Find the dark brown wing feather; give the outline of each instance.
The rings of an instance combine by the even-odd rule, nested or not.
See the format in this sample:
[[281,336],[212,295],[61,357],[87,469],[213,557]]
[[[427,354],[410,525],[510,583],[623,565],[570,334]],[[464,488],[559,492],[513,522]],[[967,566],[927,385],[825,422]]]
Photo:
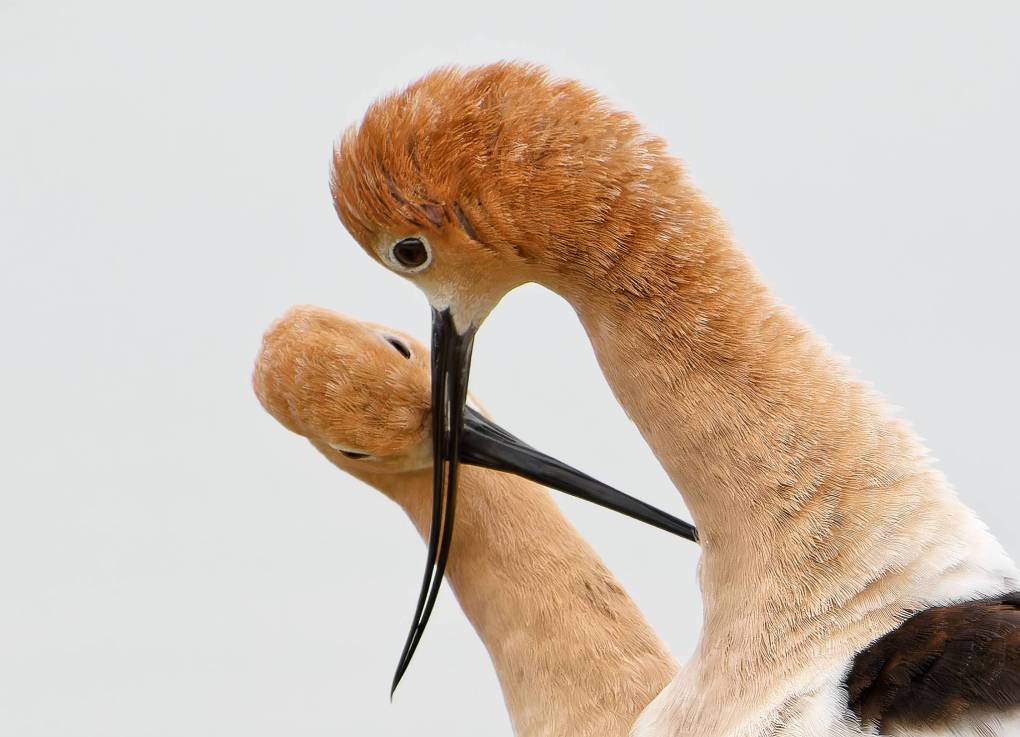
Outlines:
[[888,729],[947,726],[964,715],[990,715],[1020,706],[1020,596],[1020,592],[983,600],[927,609],[914,614],[898,628],[882,637],[856,656],[845,682],[849,695],[849,706],[865,726],[875,726],[884,735]]

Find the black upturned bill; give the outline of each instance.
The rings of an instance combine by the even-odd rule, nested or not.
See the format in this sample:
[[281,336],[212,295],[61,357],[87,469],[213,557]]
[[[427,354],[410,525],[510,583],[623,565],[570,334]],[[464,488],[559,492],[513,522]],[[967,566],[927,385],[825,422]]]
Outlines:
[[449,556],[455,516],[459,462],[516,474],[546,486],[613,510],[691,541],[698,541],[697,529],[690,524],[601,482],[531,447],[466,405],[471,356],[475,330],[473,326],[460,334],[449,311],[432,309],[431,367],[433,468],[433,502],[426,565],[414,617],[391,685],[391,697],[407,669],[433,610]]

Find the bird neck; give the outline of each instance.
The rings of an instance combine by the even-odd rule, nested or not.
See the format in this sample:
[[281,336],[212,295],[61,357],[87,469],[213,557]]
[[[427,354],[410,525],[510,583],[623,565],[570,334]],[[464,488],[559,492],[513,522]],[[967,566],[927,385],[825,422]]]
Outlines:
[[794,669],[826,652],[843,658],[891,627],[906,607],[940,588],[956,565],[985,556],[1012,570],[1002,551],[931,466],[924,448],[905,424],[893,418],[877,395],[853,378],[817,337],[774,300],[744,255],[736,249],[714,210],[693,190],[680,187],[656,211],[674,214],[638,228],[629,222],[625,249],[614,240],[599,251],[613,257],[559,265],[545,284],[566,297],[578,313],[614,393],[682,493],[704,544],[700,579],[706,608],[700,651],[731,661],[727,673],[774,674],[777,660]]
[[[473,467],[462,467],[456,525],[446,577],[462,608],[487,649],[495,667],[515,732],[520,737],[590,737],[627,734],[638,714],[670,680],[676,670],[670,654],[608,570],[561,513],[544,489],[523,479]],[[405,474],[360,475],[362,479],[394,499],[406,512],[423,538],[428,534],[431,515],[431,470]]]

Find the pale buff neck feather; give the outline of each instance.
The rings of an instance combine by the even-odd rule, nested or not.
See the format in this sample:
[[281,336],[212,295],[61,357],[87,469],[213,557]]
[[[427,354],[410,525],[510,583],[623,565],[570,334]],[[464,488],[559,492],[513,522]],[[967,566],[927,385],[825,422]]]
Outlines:
[[602,369],[617,397],[680,490],[700,530],[704,551],[700,575],[706,619],[698,652],[681,677],[704,678],[681,720],[721,724],[718,709],[718,698],[732,698],[726,711],[739,715],[738,701],[750,703],[787,688],[806,669],[846,664],[853,653],[893,626],[906,608],[975,591],[993,593],[1016,585],[1014,568],[997,543],[932,466],[923,445],[905,423],[892,417],[884,402],[864,384],[854,379],[821,341],[774,300],[744,256],[731,243],[725,228],[697,192],[683,185],[668,194],[674,214],[631,239],[608,263],[563,264],[545,283],[571,301],[589,335]]
[[[455,528],[447,578],[463,610],[487,649],[497,672],[515,732],[519,737],[603,737],[627,734],[639,713],[670,680],[677,668],[667,650],[600,559],[562,515],[545,490],[523,479],[473,467],[463,467]],[[407,473],[367,473],[353,469],[356,464],[338,462],[337,454],[323,444],[315,443],[325,456],[398,502],[424,538],[428,533],[431,511],[431,469]]]

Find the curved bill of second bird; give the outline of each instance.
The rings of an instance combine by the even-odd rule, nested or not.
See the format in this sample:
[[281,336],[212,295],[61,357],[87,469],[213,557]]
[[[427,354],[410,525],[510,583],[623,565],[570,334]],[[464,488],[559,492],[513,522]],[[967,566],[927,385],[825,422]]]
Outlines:
[[699,539],[694,526],[603,483],[531,447],[466,405],[471,354],[475,329],[471,327],[463,332],[458,331],[449,311],[433,309],[431,359],[433,458],[433,503],[426,566],[413,621],[392,682],[391,697],[407,668],[433,610],[449,556],[456,504],[458,469],[460,462],[515,474],[623,514],[694,542]]

